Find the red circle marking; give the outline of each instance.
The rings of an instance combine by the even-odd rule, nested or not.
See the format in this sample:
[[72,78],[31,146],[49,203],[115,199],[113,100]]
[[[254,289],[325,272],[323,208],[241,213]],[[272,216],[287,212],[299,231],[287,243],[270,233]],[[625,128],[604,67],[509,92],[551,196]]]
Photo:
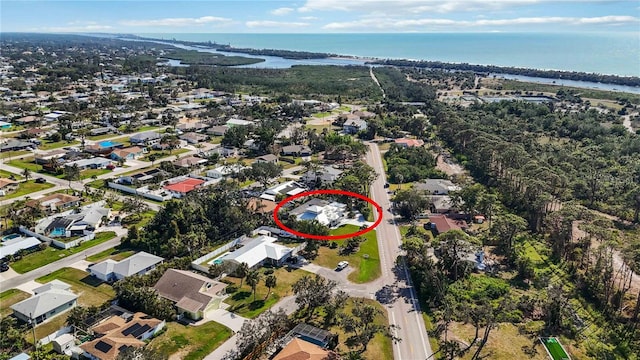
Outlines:
[[[363,195],[356,193],[347,191],[330,189],[326,189],[322,190],[316,190],[303,192],[286,198],[277,204],[274,210],[273,215],[275,221],[278,227],[288,232],[301,237],[318,240],[339,240],[362,235],[376,228],[382,222],[382,208],[373,200]],[[293,200],[304,197],[314,195],[323,195],[321,194],[338,195],[344,195],[354,197],[366,201],[374,206],[378,214],[378,217],[375,223],[365,229],[352,233],[340,235],[316,235],[303,233],[288,227],[281,222],[278,216],[279,211],[283,205]]]

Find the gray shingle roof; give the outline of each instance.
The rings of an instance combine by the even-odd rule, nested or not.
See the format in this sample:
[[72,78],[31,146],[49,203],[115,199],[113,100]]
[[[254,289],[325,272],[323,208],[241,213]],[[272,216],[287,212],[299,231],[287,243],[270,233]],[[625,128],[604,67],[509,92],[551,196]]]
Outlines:
[[67,290],[53,288],[38,294],[32,297],[17,303],[11,306],[11,309],[28,317],[36,318],[53,310],[60,306],[77,299],[77,295]]

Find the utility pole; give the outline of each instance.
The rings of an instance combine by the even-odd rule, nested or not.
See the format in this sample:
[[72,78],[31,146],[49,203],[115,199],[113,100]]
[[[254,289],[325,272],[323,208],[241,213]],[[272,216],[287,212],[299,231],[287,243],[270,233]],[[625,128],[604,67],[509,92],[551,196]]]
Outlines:
[[34,347],[37,352],[37,343],[35,331],[35,323],[32,317],[32,313],[30,311],[29,316],[29,323],[31,324],[33,337],[34,341]]

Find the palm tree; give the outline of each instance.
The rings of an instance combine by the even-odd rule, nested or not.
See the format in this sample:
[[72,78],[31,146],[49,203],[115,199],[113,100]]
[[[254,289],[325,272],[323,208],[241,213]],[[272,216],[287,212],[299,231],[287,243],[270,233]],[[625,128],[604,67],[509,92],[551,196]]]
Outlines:
[[159,158],[158,157],[156,154],[151,154],[148,156],[148,160],[151,161],[153,167],[155,161]]
[[260,280],[261,276],[261,274],[256,270],[252,270],[254,271],[249,272],[246,279],[248,284],[252,289],[254,300],[255,302],[256,298],[256,288]]
[[244,279],[249,273],[249,271],[250,271],[247,263],[243,262],[236,268],[235,273],[241,280],[240,288],[241,287],[242,287]]
[[277,284],[277,279],[275,275],[271,274],[272,275],[268,275],[265,280],[265,284],[268,288],[268,292],[266,296],[265,295],[265,300],[267,299],[271,292],[271,289],[275,287]]
[[31,175],[31,170],[27,168],[25,168],[22,173],[22,175],[25,179],[25,181],[28,181],[30,179]]

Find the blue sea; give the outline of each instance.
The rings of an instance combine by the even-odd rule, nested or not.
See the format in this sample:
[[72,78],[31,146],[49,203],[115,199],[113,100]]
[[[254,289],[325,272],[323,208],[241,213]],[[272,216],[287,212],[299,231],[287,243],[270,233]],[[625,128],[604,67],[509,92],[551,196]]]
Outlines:
[[162,39],[171,39],[204,42],[209,41],[236,47],[260,49],[264,48],[329,53],[362,57],[443,61],[444,62],[464,63],[587,72],[628,76],[640,76],[640,33],[624,33],[613,32],[609,33],[454,33],[405,33],[383,34],[212,34],[198,33],[154,34],[146,33],[137,35]]

